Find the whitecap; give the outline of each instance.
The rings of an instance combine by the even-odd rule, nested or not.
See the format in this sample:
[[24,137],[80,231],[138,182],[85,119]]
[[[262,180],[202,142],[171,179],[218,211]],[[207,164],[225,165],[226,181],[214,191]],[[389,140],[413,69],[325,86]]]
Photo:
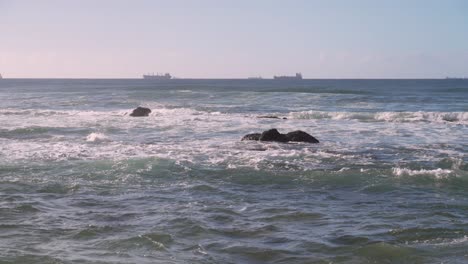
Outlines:
[[350,120],[382,122],[419,122],[442,123],[468,124],[468,112],[425,112],[421,111],[413,112],[378,112],[374,113],[364,112],[337,112],[315,111],[302,111],[300,112],[290,112],[289,117],[293,119],[313,119]]
[[86,141],[89,142],[100,142],[109,141],[110,139],[105,134],[101,133],[97,133],[93,132],[86,137]]
[[428,170],[424,169],[418,170],[413,170],[406,168],[393,168],[393,174],[396,176],[402,176],[406,175],[410,176],[421,175],[431,175],[435,177],[436,178],[444,178],[454,172],[452,170],[437,168],[438,169]]

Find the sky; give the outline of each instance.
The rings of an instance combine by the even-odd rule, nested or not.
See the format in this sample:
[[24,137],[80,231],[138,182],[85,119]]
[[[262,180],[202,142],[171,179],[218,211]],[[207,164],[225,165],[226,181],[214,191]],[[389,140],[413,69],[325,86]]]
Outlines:
[[143,73],[169,73],[180,78],[241,78],[255,76],[292,75],[300,71],[305,78],[442,78],[446,76],[468,76],[468,1],[464,0],[238,0],[84,0],[77,1],[52,0],[0,0],[0,73],[7,78],[140,78]]

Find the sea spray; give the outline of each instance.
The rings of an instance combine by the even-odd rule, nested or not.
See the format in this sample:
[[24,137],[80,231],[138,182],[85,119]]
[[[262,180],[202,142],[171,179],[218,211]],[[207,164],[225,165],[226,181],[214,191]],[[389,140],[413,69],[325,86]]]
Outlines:
[[86,137],[86,141],[89,142],[103,142],[111,140],[109,138],[109,137],[102,133],[97,133],[93,132]]

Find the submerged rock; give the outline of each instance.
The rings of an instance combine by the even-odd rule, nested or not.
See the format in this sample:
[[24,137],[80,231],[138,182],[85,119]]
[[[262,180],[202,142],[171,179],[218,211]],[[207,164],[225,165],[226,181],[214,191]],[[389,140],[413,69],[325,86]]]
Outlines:
[[241,139],[242,141],[247,140],[258,140],[256,141],[260,140],[261,133],[255,133],[251,134],[248,134],[246,135]]
[[320,143],[317,139],[309,134],[303,131],[298,130],[284,134],[279,133],[277,129],[271,129],[260,133],[254,133],[245,135],[242,139],[242,141],[246,140],[267,141],[284,142],[282,143],[289,142],[299,142],[316,143]]
[[277,129],[269,129],[271,130],[264,131],[261,135],[259,139],[261,141],[272,141],[283,142],[287,142],[288,140],[286,136],[286,135],[279,133]]
[[284,117],[281,118],[277,116],[273,116],[268,115],[264,116],[257,116],[257,118],[272,119],[286,119],[288,118]]
[[130,115],[130,116],[135,117],[140,117],[147,116],[151,113],[151,109],[143,107],[137,107],[137,108],[133,110],[133,111]]
[[296,131],[290,132],[286,134],[286,139],[287,137],[288,141],[299,142],[318,143],[320,142],[316,139],[316,138],[305,132],[298,130]]

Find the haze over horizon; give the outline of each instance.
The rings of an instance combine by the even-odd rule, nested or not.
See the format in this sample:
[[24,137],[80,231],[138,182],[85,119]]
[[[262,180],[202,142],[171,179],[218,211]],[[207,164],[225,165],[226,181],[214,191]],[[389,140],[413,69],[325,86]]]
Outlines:
[[26,1],[0,0],[0,74],[8,78],[138,78],[145,72],[169,72],[175,76],[185,78],[242,78],[253,76],[291,75],[301,71],[305,78],[442,78],[446,76],[467,77],[468,72],[468,0],[429,1],[374,1],[368,0],[352,1],[309,1],[305,0],[283,1],[217,1],[213,0],[193,1],[94,1],[86,0],[77,2],[52,0],[40,1]]

